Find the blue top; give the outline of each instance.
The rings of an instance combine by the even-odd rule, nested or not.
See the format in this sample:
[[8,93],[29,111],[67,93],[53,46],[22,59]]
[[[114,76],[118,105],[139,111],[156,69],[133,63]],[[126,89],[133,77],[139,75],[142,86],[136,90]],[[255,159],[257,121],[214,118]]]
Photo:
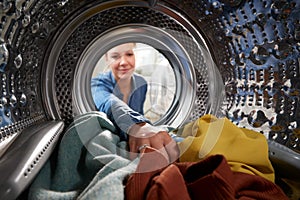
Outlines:
[[106,113],[108,117],[120,130],[121,135],[120,135],[122,139],[127,139],[126,133],[131,126],[137,123],[146,122],[150,123],[149,120],[144,117],[144,113],[143,108],[146,96],[147,90],[147,83],[145,79],[141,76],[135,73],[132,77],[131,93],[128,99],[128,104],[122,101],[123,96],[111,71],[105,73],[101,73],[96,77],[91,80],[91,89],[96,108],[100,111]]

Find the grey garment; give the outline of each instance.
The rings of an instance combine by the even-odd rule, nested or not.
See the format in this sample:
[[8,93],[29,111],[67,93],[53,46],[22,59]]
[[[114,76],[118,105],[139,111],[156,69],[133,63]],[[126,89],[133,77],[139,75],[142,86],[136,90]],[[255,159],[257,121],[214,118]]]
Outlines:
[[[107,199],[124,199],[124,190],[123,181],[126,176],[134,172],[137,164],[137,160],[131,161],[127,150],[127,143],[120,140],[119,136],[115,134],[116,129],[112,123],[107,119],[105,114],[100,112],[93,112],[82,115],[73,122],[66,131],[59,145],[58,154],[56,159],[50,160],[47,162],[34,181],[29,190],[29,199],[39,200],[42,199]],[[54,169],[50,164],[54,161]]]

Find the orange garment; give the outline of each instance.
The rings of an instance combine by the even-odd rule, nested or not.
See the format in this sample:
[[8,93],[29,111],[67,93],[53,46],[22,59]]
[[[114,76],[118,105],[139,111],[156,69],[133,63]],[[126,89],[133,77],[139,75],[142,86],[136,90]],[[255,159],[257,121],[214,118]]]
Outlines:
[[241,172],[258,175],[267,179],[273,182],[275,178],[274,171],[268,156],[268,146],[267,141],[264,135],[260,133],[244,128],[240,128],[235,125],[226,118],[221,118],[219,119],[211,115],[206,115],[182,127],[176,134],[184,138],[182,142],[178,143],[180,151],[180,162],[189,162],[198,161],[212,155],[220,154],[224,155],[232,170],[236,172]]
[[[126,183],[125,190],[125,197],[129,200],[154,200],[158,199],[163,200],[171,200],[175,199],[186,200],[194,199],[219,200],[229,200],[233,199],[246,200],[254,199],[267,200],[289,200],[281,189],[274,183],[262,177],[239,172],[233,172],[230,168],[224,156],[220,155],[210,156],[198,162],[192,162],[174,163],[162,168],[159,167],[164,165],[168,162],[161,153],[150,147],[147,147],[142,155],[139,163],[136,172],[129,177]],[[158,162],[152,162],[155,157]]]

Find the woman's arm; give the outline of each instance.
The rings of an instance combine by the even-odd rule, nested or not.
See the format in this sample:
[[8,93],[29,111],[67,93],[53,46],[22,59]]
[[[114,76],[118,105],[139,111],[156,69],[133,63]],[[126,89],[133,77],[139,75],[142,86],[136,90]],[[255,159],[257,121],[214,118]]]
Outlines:
[[127,133],[129,128],[135,124],[139,123],[146,122],[150,123],[150,121],[138,112],[130,108],[127,104],[117,97],[114,93],[115,85],[116,85],[110,77],[106,75],[101,75],[92,79],[91,84],[92,95],[95,103],[96,108],[100,111],[106,113],[109,119],[115,123],[124,133]]
[[98,79],[92,79],[92,93],[94,100],[96,106],[99,111],[105,112],[112,121],[120,128],[122,132],[127,134],[130,150],[133,153],[132,156],[133,159],[139,152],[139,148],[145,145],[150,146],[160,151],[171,162],[172,162],[178,159],[178,148],[176,143],[169,135],[166,131],[157,127],[151,125],[148,119],[147,119],[141,114],[137,112],[132,109],[125,103],[113,94],[114,87],[113,83],[107,81],[111,80],[100,80]]

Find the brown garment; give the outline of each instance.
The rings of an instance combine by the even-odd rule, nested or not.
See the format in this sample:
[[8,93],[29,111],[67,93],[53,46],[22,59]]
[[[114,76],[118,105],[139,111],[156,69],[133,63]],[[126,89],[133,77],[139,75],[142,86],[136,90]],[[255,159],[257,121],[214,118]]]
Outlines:
[[[198,162],[190,162],[174,163],[162,168],[167,162],[163,155],[154,149],[150,148],[146,148],[141,158],[140,162],[135,173],[131,175],[127,181],[125,189],[126,200],[140,200],[144,199],[148,200],[159,199],[165,200],[170,199],[180,199],[184,200],[193,199],[218,200],[227,200],[234,199],[247,200],[251,199],[270,200],[289,200],[280,188],[272,182],[259,176],[238,172],[233,172],[230,168],[224,156],[222,155],[218,155],[210,156]],[[151,152],[150,157],[153,159],[147,160],[147,154]],[[160,167],[155,167],[158,163]],[[156,161],[152,160],[156,157]],[[148,170],[152,168],[154,170]]]

